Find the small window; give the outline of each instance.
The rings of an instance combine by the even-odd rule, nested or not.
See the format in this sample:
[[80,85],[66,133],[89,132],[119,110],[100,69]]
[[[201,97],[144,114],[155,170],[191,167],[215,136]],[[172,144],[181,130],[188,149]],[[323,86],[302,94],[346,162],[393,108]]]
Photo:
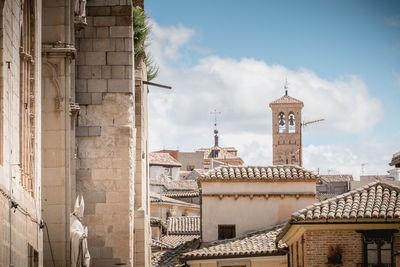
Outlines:
[[235,225],[218,225],[218,240],[230,239],[235,237],[236,236]]

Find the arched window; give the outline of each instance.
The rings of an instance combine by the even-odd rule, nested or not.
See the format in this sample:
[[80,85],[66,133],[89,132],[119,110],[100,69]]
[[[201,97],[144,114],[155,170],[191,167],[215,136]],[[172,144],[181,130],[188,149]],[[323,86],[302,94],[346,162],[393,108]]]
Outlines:
[[284,133],[286,131],[286,127],[285,116],[283,112],[280,112],[278,116],[279,132],[280,133]]
[[295,117],[293,113],[292,112],[289,114],[288,121],[289,126],[288,128],[288,132],[291,133],[295,133]]

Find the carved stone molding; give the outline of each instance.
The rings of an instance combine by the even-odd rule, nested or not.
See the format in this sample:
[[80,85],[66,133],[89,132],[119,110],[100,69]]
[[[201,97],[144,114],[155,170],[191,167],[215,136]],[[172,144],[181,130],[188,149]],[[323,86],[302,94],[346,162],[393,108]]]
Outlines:
[[49,44],[43,44],[42,48],[42,52],[43,56],[50,57],[61,57],[66,58],[75,59],[76,55],[76,48],[71,44],[66,43],[64,42],[59,41]]
[[74,116],[79,114],[80,108],[79,104],[78,103],[70,102],[69,111],[70,111],[70,115]]
[[59,111],[63,111],[64,109],[64,98],[62,95],[61,91],[60,80],[58,76],[58,65],[48,61],[48,59],[45,55],[43,58],[42,64],[50,70],[51,77],[50,79],[56,90],[55,105],[56,110]]

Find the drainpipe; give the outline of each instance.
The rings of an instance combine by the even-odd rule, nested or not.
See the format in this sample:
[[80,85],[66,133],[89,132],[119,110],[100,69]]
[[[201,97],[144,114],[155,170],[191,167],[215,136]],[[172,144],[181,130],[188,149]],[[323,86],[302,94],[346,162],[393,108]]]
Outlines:
[[200,205],[200,241],[202,241],[203,232],[202,231],[203,227],[202,226],[202,190],[200,187],[199,191]]

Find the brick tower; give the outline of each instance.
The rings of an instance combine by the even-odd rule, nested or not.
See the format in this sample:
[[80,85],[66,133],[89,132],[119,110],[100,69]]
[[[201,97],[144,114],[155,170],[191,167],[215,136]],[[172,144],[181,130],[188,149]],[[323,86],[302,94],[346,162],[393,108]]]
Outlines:
[[288,95],[287,86],[285,86],[285,95],[269,104],[269,105],[272,110],[272,124],[273,146],[273,164],[276,165],[290,164],[302,166],[302,149],[301,114],[304,103]]

